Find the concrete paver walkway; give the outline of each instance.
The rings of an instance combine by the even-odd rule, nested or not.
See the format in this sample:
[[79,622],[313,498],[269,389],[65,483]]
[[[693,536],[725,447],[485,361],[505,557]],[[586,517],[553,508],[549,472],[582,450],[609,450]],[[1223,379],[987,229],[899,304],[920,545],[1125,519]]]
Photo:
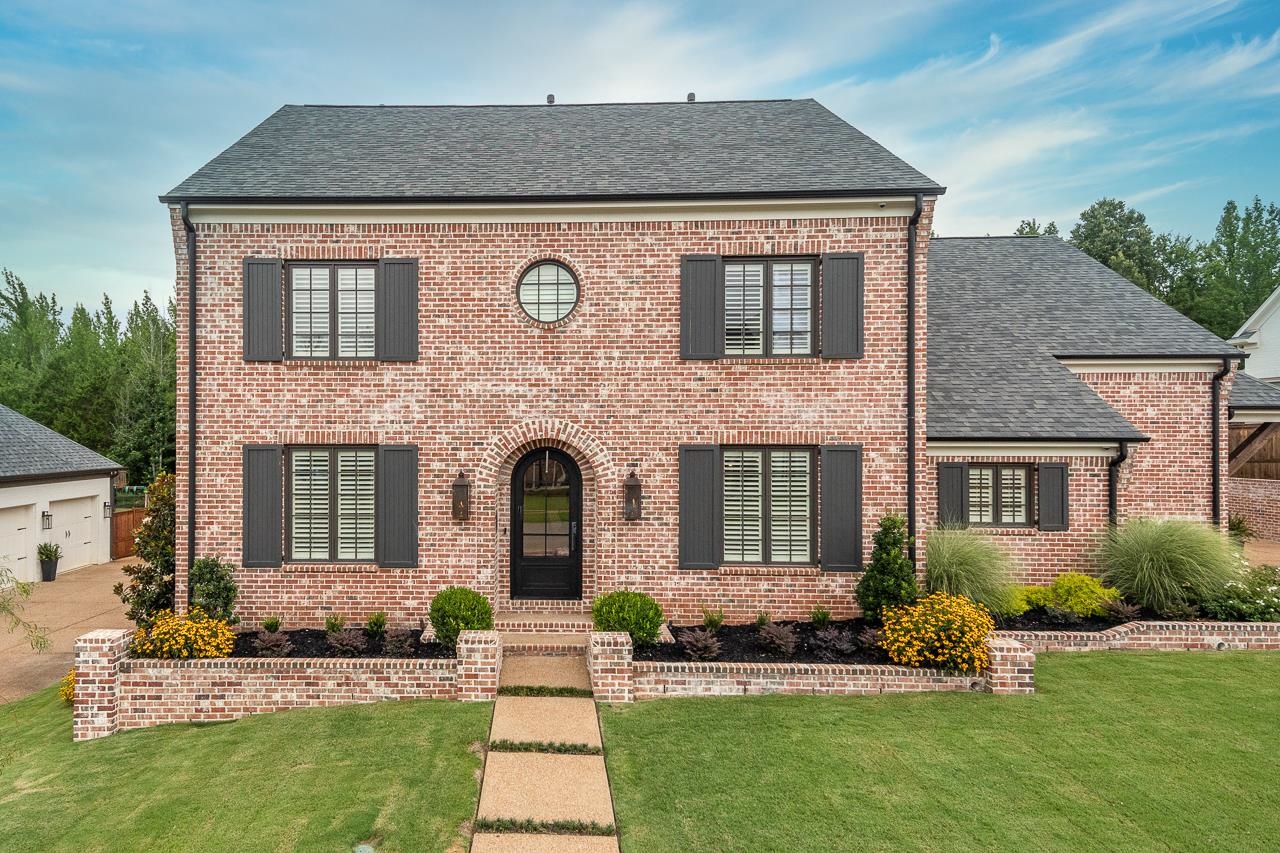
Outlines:
[[24,636],[0,628],[0,703],[13,701],[50,686],[64,676],[74,662],[74,639],[90,630],[100,628],[127,628],[133,625],[125,616],[125,608],[112,591],[113,584],[123,579],[121,568],[134,560],[130,559],[87,567],[58,575],[53,583],[37,583],[31,597],[24,602],[22,617],[49,631],[50,647],[47,651],[38,653],[31,650]]
[[[598,752],[602,743],[594,699],[581,697],[498,696],[491,725],[490,741],[529,745],[528,751],[511,752],[491,750],[487,753],[477,817],[482,820],[536,821],[540,823],[579,822],[613,827],[615,820],[604,757],[598,754],[565,754],[537,747],[563,743]],[[618,853],[617,836],[483,832],[473,836],[471,853]],[[590,684],[583,655],[538,656],[505,654],[499,684],[512,685],[585,688]]]

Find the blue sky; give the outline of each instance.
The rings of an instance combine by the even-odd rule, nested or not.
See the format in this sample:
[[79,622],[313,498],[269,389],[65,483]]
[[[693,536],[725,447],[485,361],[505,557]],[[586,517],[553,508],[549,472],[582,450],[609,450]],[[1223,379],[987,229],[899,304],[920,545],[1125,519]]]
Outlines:
[[1146,212],[1154,227],[1209,237],[1225,199],[1280,198],[1280,3],[1131,0],[1114,4],[937,2],[736,3],[586,2],[438,3],[316,0],[305,4],[134,2],[6,2],[0,8],[0,263],[66,304],[98,301],[103,292],[126,304],[148,289],[166,297],[172,292],[173,260],[165,210],[155,199],[284,103],[538,103],[551,91],[560,101],[679,100],[694,90],[700,99],[815,97],[950,189],[940,204],[935,228],[944,235],[1008,233],[1023,216],[1057,220],[1066,230],[1082,208],[1103,195],[1122,197]]

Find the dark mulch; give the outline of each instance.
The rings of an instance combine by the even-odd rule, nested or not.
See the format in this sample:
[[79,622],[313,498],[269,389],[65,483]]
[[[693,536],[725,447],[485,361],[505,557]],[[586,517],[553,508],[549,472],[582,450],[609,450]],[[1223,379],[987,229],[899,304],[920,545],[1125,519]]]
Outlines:
[[1042,610],[1036,609],[1015,618],[1001,618],[996,620],[998,630],[1060,632],[1064,631],[1083,632],[1092,632],[1105,630],[1132,621],[1107,617],[1078,617],[1065,614],[1049,614]]
[[[412,653],[408,655],[399,653],[392,655],[384,652],[384,637],[367,637],[358,629],[347,629],[347,633],[365,636],[366,645],[364,651],[354,657],[367,658],[400,658],[437,659],[456,657],[456,651],[436,642],[420,643],[422,631],[416,629],[409,632],[412,639]],[[352,657],[335,651],[329,644],[327,632],[320,629],[297,629],[282,632],[294,648],[286,657],[295,658],[325,658]],[[258,636],[258,631],[245,631],[237,634],[231,657],[260,657],[253,642]]]
[[[826,658],[819,655],[815,635],[818,631],[810,621],[783,621],[778,624],[791,626],[796,630],[798,641],[796,652],[788,657],[762,647],[759,640],[759,629],[755,623],[740,625],[724,625],[715,633],[721,644],[721,653],[714,661],[729,662],[766,662],[779,663],[798,662],[882,664],[889,663],[888,657],[881,648],[859,646],[852,654]],[[677,642],[637,647],[634,651],[634,660],[675,662],[691,660],[683,647]],[[830,621],[829,626],[849,631],[856,641],[861,631],[869,625],[864,619]],[[672,626],[672,635],[678,639],[681,631],[694,626]]]

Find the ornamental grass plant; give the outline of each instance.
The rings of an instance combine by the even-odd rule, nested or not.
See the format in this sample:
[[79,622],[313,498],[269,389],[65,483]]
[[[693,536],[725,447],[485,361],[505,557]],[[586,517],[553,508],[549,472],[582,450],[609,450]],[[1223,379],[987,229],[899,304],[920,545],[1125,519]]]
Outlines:
[[1128,600],[1160,615],[1182,614],[1202,602],[1216,597],[1228,584],[1242,580],[1243,564],[1241,556],[1228,538],[1209,526],[1191,521],[1177,520],[1162,521],[1138,518],[1110,531],[1102,546],[1100,554],[1104,570],[1104,581],[1117,589]]
[[944,527],[929,532],[926,548],[925,588],[929,592],[943,592],[963,596],[983,605],[991,612],[1001,614],[1008,613],[1013,598],[1010,580],[1013,573],[1013,562],[1003,548],[993,539],[970,529]]

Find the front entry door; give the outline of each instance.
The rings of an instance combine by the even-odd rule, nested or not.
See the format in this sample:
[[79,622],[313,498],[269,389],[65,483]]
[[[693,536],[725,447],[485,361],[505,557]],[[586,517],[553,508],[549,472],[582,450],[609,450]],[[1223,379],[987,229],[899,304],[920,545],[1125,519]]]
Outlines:
[[581,599],[581,476],[578,467],[568,455],[558,450],[546,448],[533,451],[521,459],[514,470],[512,488],[511,598],[551,599]]

